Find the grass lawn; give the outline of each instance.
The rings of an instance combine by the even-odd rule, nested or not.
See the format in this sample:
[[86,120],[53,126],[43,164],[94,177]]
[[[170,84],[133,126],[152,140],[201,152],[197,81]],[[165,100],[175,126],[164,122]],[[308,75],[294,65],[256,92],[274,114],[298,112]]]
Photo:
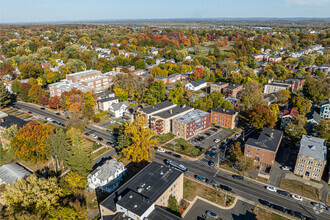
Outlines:
[[298,181],[293,180],[283,179],[280,183],[280,187],[284,189],[286,189],[293,193],[295,193],[299,195],[317,200],[319,199],[319,193],[318,189]]
[[226,205],[226,203],[225,199],[228,199],[227,200],[227,204],[228,204],[229,201],[234,201],[234,198],[229,196],[226,197],[226,195],[216,190],[198,183],[193,181],[186,178],[184,178],[183,195],[184,199],[191,201],[197,196],[201,197],[210,201],[218,204],[224,206]]
[[92,154],[92,158],[95,159],[106,152],[112,149],[110,148],[111,149],[107,148],[102,148],[102,149]]
[[161,134],[154,137],[157,139],[158,139],[158,144],[161,145],[171,140],[175,137],[175,135],[171,133],[166,133],[168,134]]
[[256,219],[261,220],[267,219],[268,220],[287,220],[290,218],[286,218],[284,217],[269,211],[265,209],[259,208],[261,207],[256,207],[255,210],[254,214],[256,215]]
[[107,129],[112,130],[114,130],[120,127],[120,123],[115,123],[107,127]]
[[200,156],[202,152],[187,141],[181,138],[175,140],[176,144],[175,145],[171,144],[169,144],[164,148],[170,149],[168,150],[172,150],[175,152],[188,156],[192,157],[196,157]]

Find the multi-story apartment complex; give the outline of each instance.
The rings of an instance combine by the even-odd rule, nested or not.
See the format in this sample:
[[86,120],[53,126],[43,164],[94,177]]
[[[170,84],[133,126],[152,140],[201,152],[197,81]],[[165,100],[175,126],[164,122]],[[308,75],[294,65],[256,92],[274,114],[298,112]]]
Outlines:
[[197,109],[186,114],[175,118],[172,121],[172,133],[176,135],[180,138],[187,139],[191,137],[208,128],[209,127],[210,119],[210,113]]
[[169,199],[174,196],[180,202],[183,197],[183,182],[184,176],[182,172],[175,169],[172,169],[158,163],[152,162],[117,190],[100,203],[101,220],[112,219],[121,219],[144,220],[142,219],[155,220],[161,219],[168,220],[179,220],[180,218],[172,214],[165,209],[168,205]]
[[102,75],[101,71],[95,70],[88,70],[84,71],[71,74],[66,75],[66,79],[74,83],[79,83],[84,81],[87,80],[93,79],[99,77],[97,76],[102,76]]
[[320,114],[321,118],[326,119],[330,119],[330,99],[326,99],[321,102]]
[[300,147],[298,155],[296,162],[294,173],[301,176],[305,179],[312,179],[320,181],[326,164],[327,156],[327,152],[326,143],[325,139],[318,138],[310,136],[303,135],[303,136],[300,142]]
[[274,93],[278,92],[282,90],[291,90],[292,85],[288,83],[279,82],[275,81],[274,81],[270,83],[269,83],[264,86],[264,94],[267,94]]
[[235,97],[235,98],[237,97],[239,92],[243,90],[243,85],[237,84],[232,84],[227,86],[222,89],[222,94],[223,94],[225,98],[230,97]]
[[88,92],[93,92],[95,91],[93,87],[85,86],[77,83],[73,83],[70,81],[66,80],[62,80],[59,82],[48,85],[49,90],[50,94],[50,97],[57,96],[62,96],[60,95],[64,92],[68,92],[72,90],[74,88],[81,91],[85,93]]
[[211,84],[210,93],[214,92],[215,91],[222,92],[222,89],[229,85],[228,83],[224,82],[218,82]]
[[150,128],[156,131],[161,134],[164,134],[172,131],[172,120],[177,117],[183,115],[184,115],[194,110],[192,107],[187,106],[183,104],[183,105],[176,106],[173,108],[161,112],[153,115],[150,119]]
[[277,152],[282,139],[283,133],[282,131],[277,130],[268,128],[264,128],[262,132],[259,136],[258,139],[250,138],[246,141],[244,152],[244,156],[249,157],[253,159],[256,165],[264,166],[266,167],[270,167],[274,164],[275,158]]
[[305,79],[301,78],[287,78],[289,79],[285,79],[284,82],[285,83],[291,84],[291,89],[294,90],[299,90],[303,88],[303,85],[305,81]]
[[224,99],[226,100],[224,101],[226,101],[230,102],[235,110],[237,111],[239,110],[240,100],[238,98],[232,97],[228,97]]
[[227,128],[232,129],[236,127],[238,120],[238,112],[235,112],[237,111],[221,108],[215,108],[211,110],[210,122],[216,125]]
[[164,102],[159,103],[155,105],[140,109],[139,108],[136,112],[136,116],[143,116],[149,121],[151,116],[161,112],[164,111],[168,110],[175,107],[177,105],[173,103],[168,101],[164,101]]

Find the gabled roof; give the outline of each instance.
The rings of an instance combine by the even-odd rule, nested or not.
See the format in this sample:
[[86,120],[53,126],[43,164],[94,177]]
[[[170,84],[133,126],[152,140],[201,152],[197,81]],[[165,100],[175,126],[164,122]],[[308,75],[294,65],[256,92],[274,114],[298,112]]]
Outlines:
[[113,103],[111,106],[112,109],[110,110],[117,111],[124,105],[126,105],[128,108],[129,104],[127,101],[123,101],[125,102]]
[[97,102],[101,102],[102,103],[111,101],[119,99],[118,97],[108,97],[110,98],[106,98],[98,100],[97,101]]
[[190,83],[192,86],[197,87],[207,82],[203,79],[201,80],[190,82]]
[[12,184],[16,181],[28,176],[32,173],[23,167],[15,163],[11,163],[13,164],[4,164],[4,165],[0,167],[0,179],[8,184]]
[[296,117],[300,114],[299,113],[296,109],[292,108],[288,109],[285,109],[283,113],[283,116],[285,116],[289,115],[295,118]]
[[321,116],[315,111],[314,110],[306,114],[306,117],[308,121],[311,120],[315,120],[313,121],[319,122],[321,120]]

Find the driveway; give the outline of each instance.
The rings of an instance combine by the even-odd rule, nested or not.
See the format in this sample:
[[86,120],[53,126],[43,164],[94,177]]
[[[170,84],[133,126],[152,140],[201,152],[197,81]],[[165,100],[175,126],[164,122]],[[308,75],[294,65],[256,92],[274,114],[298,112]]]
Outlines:
[[[225,210],[203,201],[198,199],[188,212],[183,219],[186,220],[198,220],[198,217],[203,217],[201,216],[206,214],[204,213],[208,210],[218,214],[219,217],[216,219],[228,220],[255,220],[255,218],[252,212],[253,206],[253,205],[247,203],[239,200],[236,204],[232,209]],[[215,219],[209,216],[209,220]]]

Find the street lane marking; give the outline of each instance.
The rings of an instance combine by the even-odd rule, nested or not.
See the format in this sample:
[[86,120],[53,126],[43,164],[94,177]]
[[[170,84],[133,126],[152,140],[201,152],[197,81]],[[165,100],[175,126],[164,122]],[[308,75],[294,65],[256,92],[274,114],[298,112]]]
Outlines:
[[218,174],[219,170],[214,174],[214,177]]

